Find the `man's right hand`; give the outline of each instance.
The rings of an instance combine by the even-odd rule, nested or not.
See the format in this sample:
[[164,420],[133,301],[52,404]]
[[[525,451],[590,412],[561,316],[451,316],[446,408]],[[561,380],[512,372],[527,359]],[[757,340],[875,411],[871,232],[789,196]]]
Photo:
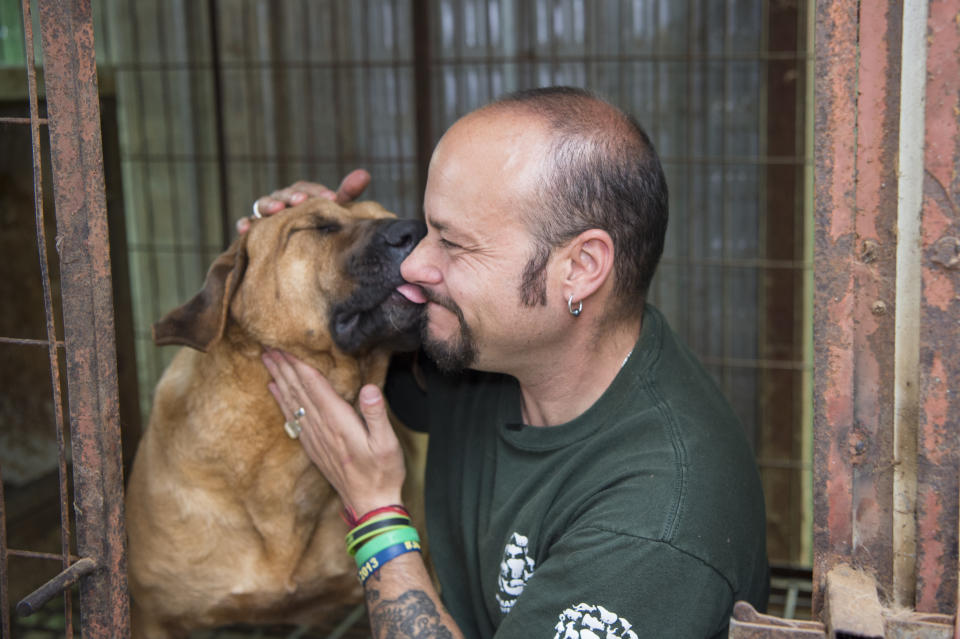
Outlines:
[[[284,209],[295,205],[311,197],[321,197],[342,204],[352,201],[362,194],[371,181],[371,176],[366,170],[356,169],[348,174],[342,181],[337,190],[333,191],[321,184],[303,181],[299,181],[285,188],[275,191],[269,195],[261,197],[255,202],[256,209],[262,216],[271,215]],[[238,233],[244,233],[249,229],[250,217],[244,217],[235,222]]]

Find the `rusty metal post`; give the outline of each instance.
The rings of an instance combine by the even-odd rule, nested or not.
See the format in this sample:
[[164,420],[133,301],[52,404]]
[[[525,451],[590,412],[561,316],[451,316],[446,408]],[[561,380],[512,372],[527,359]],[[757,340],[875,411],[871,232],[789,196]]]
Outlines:
[[[867,3],[847,0],[817,4],[816,224],[815,374],[815,611],[822,612],[824,576],[841,561],[865,570],[876,578],[882,601],[929,613],[955,614],[957,593],[958,473],[960,466],[960,329],[960,71],[960,0]],[[903,152],[920,140],[922,157],[908,167]],[[912,29],[912,10],[928,11],[917,35]],[[906,28],[921,54],[910,56]],[[914,239],[904,231],[912,225],[920,232]],[[916,135],[906,128],[923,122]],[[920,79],[919,90],[906,81]]]
[[90,0],[39,0],[39,9],[59,249],[74,478],[78,554],[94,561],[97,567],[80,581],[82,636],[87,637],[121,637],[130,634],[126,572],[122,464],[112,292],[92,15]]
[[927,58],[922,217],[921,221],[922,279],[919,410],[918,418],[916,607],[919,611],[950,614],[956,611],[957,584],[958,504],[958,470],[960,466],[960,0],[930,0],[927,27]]
[[821,613],[826,573],[839,562],[871,567],[883,592],[892,586],[893,370],[897,189],[896,170],[899,90],[900,2],[892,1],[871,3],[843,0],[817,4],[816,28],[815,201],[815,262],[814,611]]

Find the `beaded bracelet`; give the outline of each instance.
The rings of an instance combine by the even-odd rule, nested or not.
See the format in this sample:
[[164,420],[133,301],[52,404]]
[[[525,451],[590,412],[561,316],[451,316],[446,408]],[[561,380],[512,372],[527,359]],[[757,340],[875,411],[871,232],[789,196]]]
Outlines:
[[410,552],[420,552],[420,543],[417,541],[409,540],[402,543],[394,544],[383,549],[371,557],[358,567],[358,571],[357,575],[360,582],[365,585],[366,581],[381,567],[391,560],[403,554]]
[[420,538],[415,528],[411,526],[406,526],[399,529],[390,531],[375,537],[358,549],[355,556],[355,560],[358,567],[362,566],[365,563],[372,557],[381,551],[390,546],[408,541],[414,541],[419,542]]

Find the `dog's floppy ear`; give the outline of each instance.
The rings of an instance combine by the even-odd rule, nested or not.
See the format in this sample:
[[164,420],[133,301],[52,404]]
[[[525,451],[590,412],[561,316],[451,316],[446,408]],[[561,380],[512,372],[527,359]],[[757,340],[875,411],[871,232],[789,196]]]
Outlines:
[[202,290],[189,301],[173,310],[152,326],[154,342],[159,346],[170,345],[185,345],[204,352],[224,334],[231,300],[238,289],[247,265],[246,238],[245,233],[233,243],[228,250],[219,256],[210,267]]

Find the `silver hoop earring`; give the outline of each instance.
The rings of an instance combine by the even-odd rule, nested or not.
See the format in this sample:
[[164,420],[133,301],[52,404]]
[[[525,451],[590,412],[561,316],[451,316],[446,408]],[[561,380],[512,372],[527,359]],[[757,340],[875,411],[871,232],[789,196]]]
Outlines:
[[582,312],[583,306],[582,300],[578,302],[578,306],[575,310],[572,305],[573,299],[573,295],[571,295],[568,300],[568,309],[571,315],[575,317],[579,316]]

